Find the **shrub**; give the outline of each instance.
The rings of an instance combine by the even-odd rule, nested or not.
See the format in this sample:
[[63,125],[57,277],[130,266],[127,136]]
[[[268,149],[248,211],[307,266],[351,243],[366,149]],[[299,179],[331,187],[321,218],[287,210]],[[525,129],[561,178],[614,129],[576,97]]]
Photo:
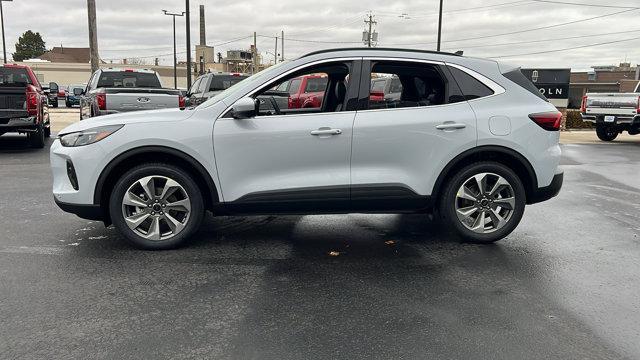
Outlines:
[[569,130],[572,129],[593,129],[594,127],[593,123],[583,122],[581,116],[580,111],[572,110],[567,110],[566,115],[565,129]]

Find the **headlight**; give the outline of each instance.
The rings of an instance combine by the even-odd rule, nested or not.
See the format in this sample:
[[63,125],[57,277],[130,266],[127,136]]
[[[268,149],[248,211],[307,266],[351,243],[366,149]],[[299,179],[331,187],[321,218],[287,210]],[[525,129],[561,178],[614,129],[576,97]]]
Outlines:
[[89,145],[101,141],[114,133],[123,127],[125,125],[109,125],[111,126],[106,126],[89,129],[83,131],[65,134],[59,137],[63,147],[76,147]]

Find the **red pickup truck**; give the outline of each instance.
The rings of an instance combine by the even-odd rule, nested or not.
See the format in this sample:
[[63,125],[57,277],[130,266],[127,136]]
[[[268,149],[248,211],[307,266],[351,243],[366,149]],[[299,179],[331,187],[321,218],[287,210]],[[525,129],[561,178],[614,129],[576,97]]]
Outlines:
[[292,79],[280,85],[276,90],[288,92],[290,94],[288,108],[290,109],[313,108],[320,108],[322,105],[324,95],[328,82],[328,77],[321,75],[306,75],[304,76]]
[[9,64],[0,67],[0,135],[7,133],[26,133],[31,147],[38,148],[43,148],[45,144],[45,138],[51,135],[47,97],[43,88],[32,70],[27,66]]

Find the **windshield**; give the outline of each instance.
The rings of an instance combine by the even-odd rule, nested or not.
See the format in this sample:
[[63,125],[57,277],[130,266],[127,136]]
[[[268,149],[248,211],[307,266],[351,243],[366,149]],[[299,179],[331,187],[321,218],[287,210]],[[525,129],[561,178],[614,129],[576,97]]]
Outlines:
[[204,103],[200,105],[204,107],[209,106],[218,102],[225,98],[236,91],[246,84],[250,83],[254,81],[268,80],[278,68],[279,68],[287,62],[282,62],[278,64],[270,67],[247,78],[233,85],[210,99]]
[[31,81],[26,70],[24,69],[18,68],[0,67],[0,86],[19,87],[25,87],[29,84],[31,84]]
[[121,72],[103,72],[100,77],[97,87],[100,88],[160,88],[162,87],[158,78],[155,73],[144,73],[123,71]]

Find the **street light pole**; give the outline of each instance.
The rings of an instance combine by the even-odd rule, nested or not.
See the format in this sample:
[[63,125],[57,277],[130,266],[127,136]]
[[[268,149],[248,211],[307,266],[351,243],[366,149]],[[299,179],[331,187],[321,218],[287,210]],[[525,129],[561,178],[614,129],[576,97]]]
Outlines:
[[0,0],[0,20],[2,23],[2,32],[3,52],[3,56],[4,64],[8,63],[7,62],[6,44],[5,35],[4,17],[3,14],[3,1],[14,1],[12,0]]
[[180,16],[181,17],[185,15],[185,12],[179,13],[181,14],[175,13],[170,13],[166,10],[162,10],[165,15],[172,16],[173,20],[173,39],[174,61],[174,88],[176,89],[178,88],[177,83],[177,60],[176,29],[176,16]]
[[443,0],[440,0],[439,16],[438,31],[437,47],[437,51],[440,51],[441,49],[441,38],[442,28],[443,8]]
[[192,67],[191,58],[191,33],[190,10],[190,0],[185,0],[186,24],[186,39],[187,61],[187,88],[190,89],[192,84],[192,76],[191,71]]

